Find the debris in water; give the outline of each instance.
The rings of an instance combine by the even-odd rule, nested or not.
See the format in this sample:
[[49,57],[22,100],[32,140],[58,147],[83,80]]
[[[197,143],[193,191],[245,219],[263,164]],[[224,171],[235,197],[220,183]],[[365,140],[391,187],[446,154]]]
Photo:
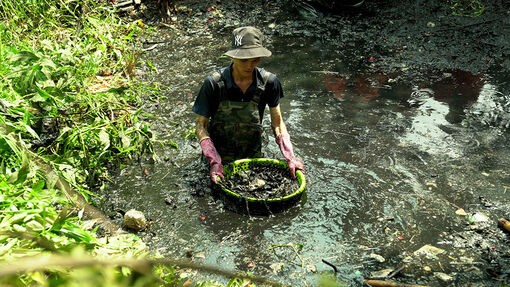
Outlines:
[[334,272],[337,273],[338,271],[337,267],[331,263],[327,261],[324,259],[322,259],[322,262],[328,265],[333,268]]
[[275,274],[276,274],[281,271],[283,271],[284,267],[284,263],[280,262],[276,262],[278,263],[274,263],[269,266],[273,272]]
[[458,208],[456,212],[455,212],[457,215],[466,216],[467,214],[464,210],[463,208],[459,208],[459,210]]
[[392,268],[388,269],[384,269],[376,271],[374,271],[370,273],[370,277],[374,279],[381,279],[388,278],[389,274],[391,274],[392,273],[394,269],[390,269]]
[[508,232],[510,232],[510,222],[506,219],[504,218],[500,218],[498,221],[498,226],[504,230]]
[[474,223],[487,222],[490,220],[488,218],[485,214],[478,212],[467,217],[467,218],[470,223]]
[[441,281],[448,282],[453,280],[453,277],[447,274],[440,272],[434,272],[434,276],[441,280]]
[[370,258],[374,259],[379,262],[381,263],[385,262],[385,258],[382,256],[378,254],[372,253],[370,254]]
[[364,282],[369,285],[371,286],[378,287],[391,286],[410,287],[425,287],[427,286],[421,285],[410,284],[395,282],[391,281],[375,280],[369,279],[365,279]]

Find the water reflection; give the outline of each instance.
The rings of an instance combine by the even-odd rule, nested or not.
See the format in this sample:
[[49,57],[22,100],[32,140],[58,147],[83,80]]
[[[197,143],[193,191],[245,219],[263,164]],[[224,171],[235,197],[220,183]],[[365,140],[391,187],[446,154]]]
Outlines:
[[324,82],[328,91],[332,93],[335,98],[341,98],[352,97],[354,101],[359,101],[368,102],[380,96],[379,89],[386,85],[389,78],[389,76],[383,73],[379,73],[363,74],[358,76],[346,74],[344,75],[339,75],[331,72],[329,73],[324,73]]
[[454,70],[441,73],[437,75],[432,74],[428,75],[426,79],[416,79],[413,86],[406,84],[394,84],[394,79],[398,77],[398,73],[364,73],[359,75],[353,74],[342,74],[334,72],[325,72],[323,75],[323,81],[327,90],[336,98],[344,99],[349,96],[354,101],[370,102],[384,95],[391,97],[396,96],[408,101],[412,107],[417,102],[416,95],[421,96],[425,95],[419,91],[427,92],[429,96],[440,102],[447,103],[452,111],[452,115],[447,117],[451,123],[458,122],[464,108],[469,107],[470,104],[476,101],[485,82],[482,74],[473,74],[466,71]]

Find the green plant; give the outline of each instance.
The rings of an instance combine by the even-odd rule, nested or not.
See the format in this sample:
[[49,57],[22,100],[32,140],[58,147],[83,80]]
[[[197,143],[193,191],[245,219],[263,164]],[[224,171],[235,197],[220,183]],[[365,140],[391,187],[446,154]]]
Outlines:
[[196,138],[195,126],[189,126],[182,134],[183,138],[189,138],[191,139]]
[[[79,210],[72,204],[76,199],[59,187],[63,178],[87,199],[93,194],[90,190],[108,179],[108,169],[116,164],[144,154],[152,154],[154,137],[143,111],[141,85],[131,81],[132,68],[136,65],[138,52],[133,40],[144,28],[141,22],[126,23],[96,1],[86,0],[0,0],[0,261],[11,262],[22,257],[51,253],[70,254],[79,249],[98,257],[147,256],[145,246],[135,237],[122,236],[105,238],[98,238],[88,222],[84,220],[83,209]],[[2,278],[0,285],[26,286],[31,284],[64,285],[87,273],[99,272],[98,277],[108,283],[110,279],[124,286],[136,282],[137,275],[122,268],[113,267],[107,270],[99,269],[92,271],[49,270],[25,273],[21,276]],[[173,273],[165,270],[165,276],[170,280]],[[149,280],[159,279],[151,275]]]

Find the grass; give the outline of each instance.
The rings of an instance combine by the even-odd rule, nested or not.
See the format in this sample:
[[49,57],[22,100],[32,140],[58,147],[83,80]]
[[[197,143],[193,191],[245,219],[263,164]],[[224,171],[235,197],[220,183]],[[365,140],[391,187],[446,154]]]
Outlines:
[[[132,80],[132,74],[138,55],[133,37],[146,31],[141,22],[127,23],[96,1],[76,0],[2,0],[0,4],[0,246],[0,260],[11,266],[21,258],[32,256],[65,255],[72,259],[82,253],[99,258],[103,256],[136,258],[147,256],[145,245],[135,236],[98,237],[93,225],[73,203],[73,199],[56,185],[57,180],[62,177],[87,200],[97,189],[105,186],[109,176],[109,170],[121,162],[139,157],[146,153],[157,159],[151,151],[155,140],[149,124],[143,118],[143,96],[145,91],[141,85]],[[173,268],[158,267],[153,275],[139,279],[131,268],[116,266],[97,268],[91,266],[84,268],[59,268],[24,273],[20,275],[0,277],[0,285],[24,286],[29,285],[70,285],[80,278],[94,275],[101,282],[110,282],[107,286],[128,286],[150,282],[160,282],[164,276],[167,283],[179,281],[170,275]],[[47,173],[48,167],[55,172]]]

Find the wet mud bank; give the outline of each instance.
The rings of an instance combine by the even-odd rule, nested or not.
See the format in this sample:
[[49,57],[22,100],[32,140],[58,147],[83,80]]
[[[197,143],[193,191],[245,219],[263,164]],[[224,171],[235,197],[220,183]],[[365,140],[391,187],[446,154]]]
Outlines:
[[[174,24],[162,25],[139,42],[143,52],[136,70],[139,80],[145,82],[148,88],[158,88],[145,108],[154,115],[152,124],[162,142],[173,142],[175,147],[159,144],[156,149],[160,162],[146,160],[122,169],[103,198],[103,209],[115,220],[121,220],[118,210],[139,209],[153,222],[150,230],[139,233],[153,250],[169,257],[187,257],[198,263],[220,265],[228,269],[259,274],[292,286],[316,286],[318,274],[333,274],[353,286],[363,286],[363,279],[370,278],[434,286],[490,286],[509,283],[510,277],[509,234],[498,227],[498,218],[510,217],[509,124],[509,56],[510,2],[504,1],[484,2],[485,11],[478,17],[455,16],[451,6],[443,1],[416,1],[401,3],[390,1],[365,1],[361,7],[337,11],[333,14],[321,9],[303,9],[297,1],[218,1],[213,3],[178,1]],[[211,70],[230,64],[219,56],[229,48],[232,28],[242,25],[255,25],[263,31],[273,56],[260,64],[280,77],[286,94],[281,105],[297,153],[303,160],[307,169],[307,200],[280,214],[264,217],[242,215],[231,212],[212,196],[206,165],[202,160],[200,147],[193,136],[196,117],[191,112],[195,94]],[[147,1],[130,17],[155,25],[160,21],[156,1]],[[266,122],[270,142],[264,149],[266,157],[282,159]],[[183,275],[194,279],[211,279],[209,275],[190,270]]]

